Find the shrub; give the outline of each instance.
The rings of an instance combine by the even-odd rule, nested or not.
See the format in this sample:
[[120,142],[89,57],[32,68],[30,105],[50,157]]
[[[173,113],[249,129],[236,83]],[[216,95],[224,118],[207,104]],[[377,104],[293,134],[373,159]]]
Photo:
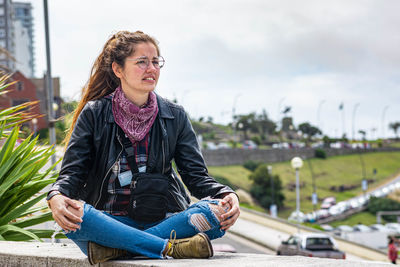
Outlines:
[[319,148],[315,150],[315,156],[316,158],[325,159],[327,158],[326,151],[322,149]]
[[[253,181],[250,191],[251,195],[259,202],[262,207],[268,209],[272,203],[276,204],[279,208],[283,206],[283,202],[285,198],[282,192],[282,183],[280,177],[277,175],[270,175],[266,164],[263,164],[259,166],[248,178]],[[273,179],[273,188],[271,186],[271,179]],[[273,190],[274,198],[272,198],[272,190]]]
[[259,137],[261,136],[254,136],[250,138],[252,139],[251,140],[258,146],[260,146],[262,142],[261,138]]
[[243,167],[253,172],[258,166],[262,164],[262,162],[261,162],[250,160],[244,162]]
[[[381,198],[371,197],[368,204],[367,209],[369,212],[375,215],[379,211],[396,211],[400,210],[400,203],[394,200],[386,198]],[[387,221],[391,221],[393,222],[397,221],[397,216],[393,215],[383,215],[385,216],[381,216]]]

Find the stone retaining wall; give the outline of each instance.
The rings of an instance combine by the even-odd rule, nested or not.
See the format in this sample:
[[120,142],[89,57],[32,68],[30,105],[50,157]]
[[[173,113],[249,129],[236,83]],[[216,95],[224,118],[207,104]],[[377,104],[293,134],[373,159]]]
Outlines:
[[[242,165],[247,160],[259,161],[269,163],[288,161],[292,159],[293,157],[298,156],[305,159],[314,157],[315,149],[311,148],[296,148],[294,149],[269,149],[265,150],[257,149],[252,150],[240,149],[230,149],[208,150],[203,150],[202,152],[208,166]],[[396,148],[353,149],[345,148],[340,149],[324,148],[328,156],[332,156],[352,154],[358,153],[381,152],[400,151],[400,149]]]

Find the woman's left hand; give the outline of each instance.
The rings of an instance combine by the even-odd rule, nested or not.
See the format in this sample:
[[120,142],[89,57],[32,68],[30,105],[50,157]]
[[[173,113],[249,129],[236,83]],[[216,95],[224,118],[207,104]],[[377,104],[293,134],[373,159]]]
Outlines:
[[227,204],[231,207],[230,208],[226,213],[221,216],[223,220],[220,224],[221,225],[221,229],[226,231],[227,230],[235,223],[238,218],[240,214],[239,200],[236,194],[232,193],[227,193],[229,194],[225,195],[221,201],[221,205],[223,206]]

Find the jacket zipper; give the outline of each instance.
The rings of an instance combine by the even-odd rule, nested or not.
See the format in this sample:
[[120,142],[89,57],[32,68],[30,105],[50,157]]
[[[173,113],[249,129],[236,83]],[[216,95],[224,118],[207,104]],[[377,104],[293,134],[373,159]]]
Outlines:
[[[162,141],[162,152],[163,162],[162,169],[163,167],[162,171],[164,174],[165,169],[165,154],[164,139]],[[176,198],[174,194],[170,191],[168,189],[169,194],[173,197],[176,203],[180,208],[181,210],[185,210],[184,209]],[[164,134],[164,128],[164,127],[162,127],[163,131]],[[161,121],[161,125],[163,126],[163,124]],[[163,135],[163,136],[164,137],[166,135]]]
[[[106,178],[110,171],[118,160],[119,160],[123,150],[123,148],[119,153],[116,160],[111,166],[106,173],[106,174],[103,178],[102,183],[100,189],[100,193],[98,198],[96,202],[95,203],[94,207],[97,208],[97,204],[98,204],[101,198],[101,195],[105,180],[106,180]],[[117,138],[122,147],[123,147],[123,146],[120,140],[119,136],[117,136]]]
[[165,155],[164,144],[164,140],[162,140],[162,155],[163,161],[162,170],[162,174],[164,174],[165,170]]
[[168,191],[170,194],[170,196],[171,194],[177,204],[181,209],[182,211],[185,210],[180,204],[177,200],[173,193],[169,191]]

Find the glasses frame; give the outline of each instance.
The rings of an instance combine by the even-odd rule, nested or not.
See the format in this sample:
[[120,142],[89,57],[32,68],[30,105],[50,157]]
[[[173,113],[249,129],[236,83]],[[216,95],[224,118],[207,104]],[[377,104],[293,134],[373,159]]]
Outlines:
[[[124,59],[127,61],[132,61],[147,60],[147,63],[145,68],[142,68],[139,63],[134,64],[136,65],[140,68],[144,70],[147,70],[149,68],[150,64],[150,61],[154,68],[159,70],[160,69],[165,65],[165,59],[161,56],[157,56],[159,57],[156,57],[151,60],[147,57],[141,57],[133,59]],[[154,59],[158,59],[159,63],[159,67],[156,66],[153,62]],[[160,64],[162,61],[162,65]]]

